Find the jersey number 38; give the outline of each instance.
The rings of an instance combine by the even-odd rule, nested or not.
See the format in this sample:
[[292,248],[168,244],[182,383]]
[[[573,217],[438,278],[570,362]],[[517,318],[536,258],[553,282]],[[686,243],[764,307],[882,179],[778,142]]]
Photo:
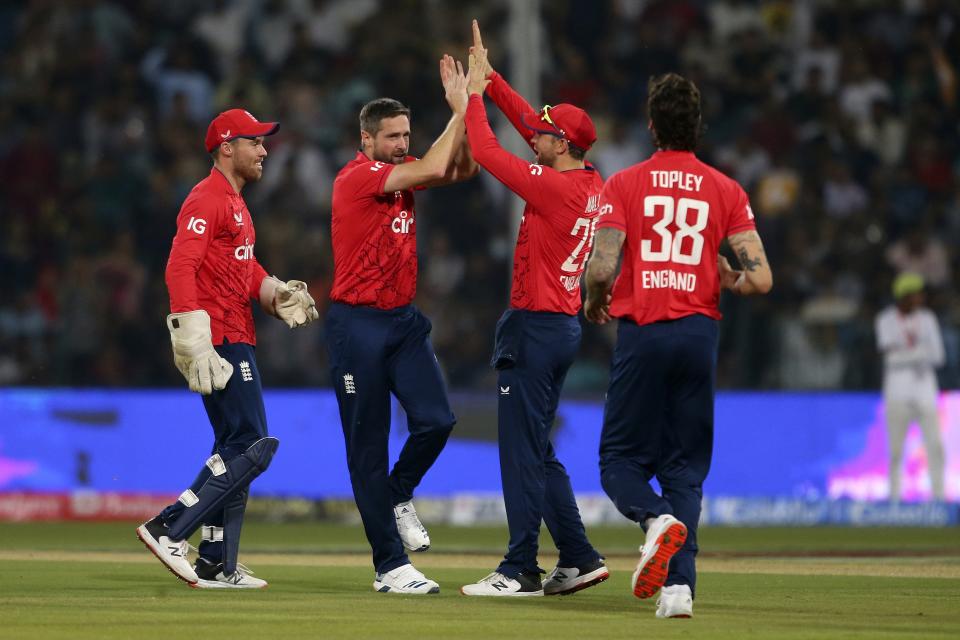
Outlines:
[[[707,227],[709,208],[709,204],[705,201],[687,198],[676,200],[671,196],[659,195],[651,195],[644,198],[644,217],[660,218],[651,227],[660,239],[643,239],[640,246],[641,259],[646,262],[670,262],[687,265],[700,265],[704,242],[702,231]],[[691,224],[691,212],[696,215]],[[689,242],[683,242],[689,237]]]

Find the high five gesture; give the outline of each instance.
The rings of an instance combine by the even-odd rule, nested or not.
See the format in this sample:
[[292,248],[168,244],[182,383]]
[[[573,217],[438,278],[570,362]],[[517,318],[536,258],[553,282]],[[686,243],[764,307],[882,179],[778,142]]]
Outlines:
[[489,77],[494,71],[488,60],[487,49],[484,47],[480,30],[477,20],[472,20],[473,44],[469,50],[469,60],[470,80],[467,91],[471,94],[482,94],[490,82]]

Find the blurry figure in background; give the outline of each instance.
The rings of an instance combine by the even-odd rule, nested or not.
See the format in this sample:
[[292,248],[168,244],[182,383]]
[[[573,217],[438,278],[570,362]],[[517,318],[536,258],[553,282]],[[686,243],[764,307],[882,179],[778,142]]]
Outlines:
[[[263,140],[277,131],[279,123],[260,123],[246,110],[232,109],[219,114],[208,126],[205,145],[214,162],[208,177],[198,183],[182,205],[166,270],[171,313],[166,317],[176,365],[192,390],[200,393],[215,436],[212,453],[189,488],[157,516],[137,528],[137,536],[173,574],[195,588],[262,588],[268,585],[238,563],[239,540],[251,482],[268,467],[280,441],[268,435],[260,375],[255,356],[256,339],[251,300],[257,299],[264,311],[294,328],[319,319],[314,302],[302,280],[283,281],[268,275],[253,253],[256,239],[253,220],[241,193],[244,185],[261,180],[266,152]],[[195,566],[188,563],[189,537],[202,527],[202,540]]]
[[890,501],[899,503],[901,490],[901,465],[904,441],[909,425],[915,420],[920,427],[924,438],[933,499],[939,501],[944,499],[944,454],[940,435],[937,407],[938,384],[935,369],[944,364],[944,348],[938,323],[934,314],[924,306],[924,281],[921,275],[908,272],[898,275],[893,284],[894,304],[881,311],[877,316],[875,325],[878,347],[884,358],[884,372],[883,391],[890,448]]
[[930,223],[922,224],[914,223],[904,236],[889,246],[886,251],[886,262],[899,273],[914,273],[922,277],[925,285],[934,290],[948,287],[951,281],[949,249],[936,234]]

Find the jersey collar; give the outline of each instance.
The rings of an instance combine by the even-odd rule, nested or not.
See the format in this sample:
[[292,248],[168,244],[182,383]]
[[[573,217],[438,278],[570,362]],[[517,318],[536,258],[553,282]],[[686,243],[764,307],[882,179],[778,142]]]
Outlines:
[[663,157],[689,157],[695,155],[693,151],[670,150],[658,149],[655,153],[655,155]]
[[224,174],[215,166],[211,170],[210,174],[212,181],[219,183],[226,192],[232,195],[238,195]]

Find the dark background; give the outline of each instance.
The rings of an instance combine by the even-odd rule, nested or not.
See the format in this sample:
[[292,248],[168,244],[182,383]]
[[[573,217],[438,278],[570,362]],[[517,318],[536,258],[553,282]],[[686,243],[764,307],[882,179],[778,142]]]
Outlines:
[[[330,191],[334,173],[356,152],[359,106],[378,95],[393,96],[413,107],[413,153],[422,154],[448,119],[436,64],[443,51],[465,60],[470,17],[480,18],[494,65],[510,79],[504,27],[511,11],[509,2],[455,3],[408,0],[328,0],[220,2],[79,0],[74,2],[33,1],[0,7],[0,339],[0,385],[183,386],[171,358],[164,317],[168,311],[163,272],[179,207],[188,190],[210,170],[202,139],[210,119],[221,110],[242,105],[261,119],[281,121],[281,132],[269,140],[264,180],[244,190],[258,229],[257,256],[271,274],[306,280],[323,313],[332,275],[329,235]],[[698,155],[736,178],[748,191],[775,275],[775,289],[766,299],[724,299],[719,386],[748,389],[877,389],[881,373],[871,324],[877,311],[889,302],[890,279],[900,270],[917,270],[927,278],[930,304],[940,319],[949,358],[940,380],[946,387],[960,384],[960,305],[953,289],[960,276],[960,132],[957,118],[960,11],[953,2],[556,1],[542,3],[542,97],[549,103],[572,102],[589,110],[601,136],[588,157],[607,175],[647,157],[652,150],[643,109],[648,76],[672,70],[690,76],[701,88],[707,132]],[[417,195],[421,271],[417,303],[433,319],[435,347],[452,387],[485,388],[494,383],[487,363],[495,321],[507,302],[512,246],[509,194],[488,177]],[[281,323],[259,316],[259,363],[267,386],[328,386],[321,322],[293,333]],[[594,394],[605,389],[613,330],[588,327],[566,390]]]

